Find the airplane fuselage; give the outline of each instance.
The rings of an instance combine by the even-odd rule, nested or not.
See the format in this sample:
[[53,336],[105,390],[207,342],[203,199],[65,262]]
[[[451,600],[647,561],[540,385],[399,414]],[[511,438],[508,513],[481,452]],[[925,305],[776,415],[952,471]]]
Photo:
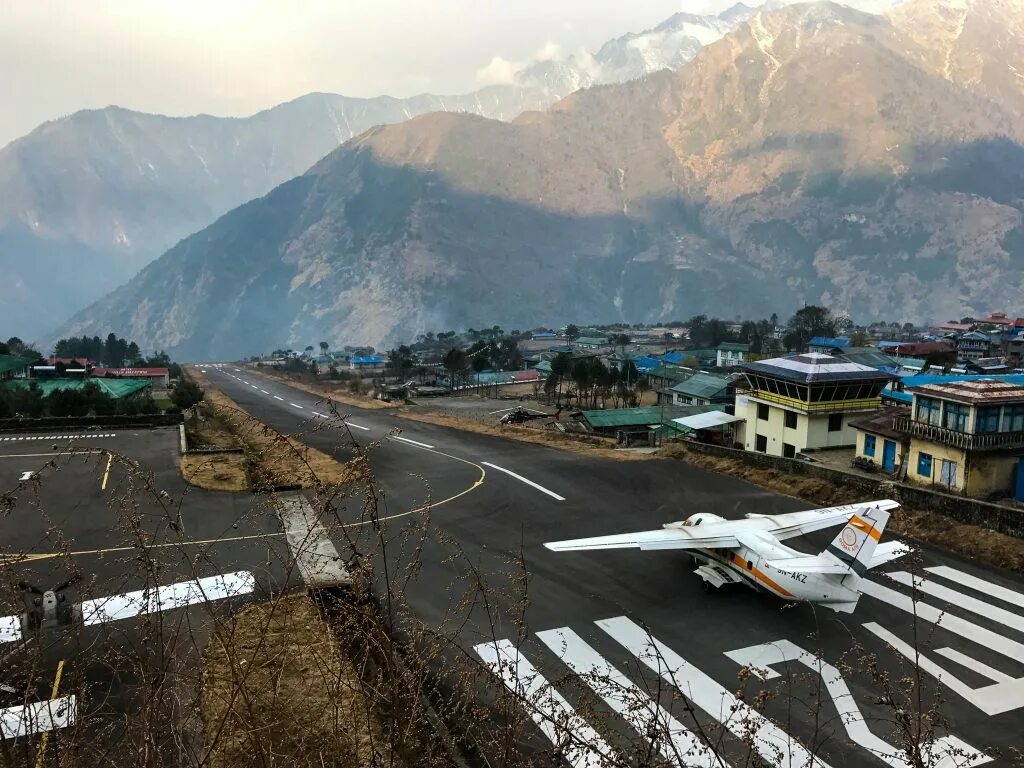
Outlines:
[[[723,568],[736,578],[736,583],[742,583],[754,589],[768,592],[785,600],[793,601],[843,605],[856,603],[860,597],[855,585],[856,577],[788,571],[771,565],[770,561],[799,557],[805,554],[780,543],[761,540],[757,550],[746,547],[731,549],[701,549],[690,552],[694,557],[708,566]],[[698,575],[708,580],[698,569]]]

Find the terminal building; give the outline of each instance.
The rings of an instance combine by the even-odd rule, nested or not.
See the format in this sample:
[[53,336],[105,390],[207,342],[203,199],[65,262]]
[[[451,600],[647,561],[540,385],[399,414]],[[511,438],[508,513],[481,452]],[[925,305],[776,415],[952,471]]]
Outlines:
[[809,353],[797,356],[745,363],[735,367],[742,375],[736,383],[735,414],[746,422],[737,426],[736,439],[748,450],[790,458],[801,452],[830,448],[852,447],[856,444],[857,434],[850,422],[857,417],[878,409],[881,404],[881,393],[892,377],[878,369],[819,353]]

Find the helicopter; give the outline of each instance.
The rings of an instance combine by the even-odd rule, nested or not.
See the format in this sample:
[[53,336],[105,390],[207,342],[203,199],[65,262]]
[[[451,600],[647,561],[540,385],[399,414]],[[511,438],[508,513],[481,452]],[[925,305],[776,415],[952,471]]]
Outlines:
[[510,424],[520,424],[535,420],[548,419],[559,421],[562,407],[559,407],[555,413],[551,414],[532,410],[520,405],[512,408],[494,412],[495,413],[505,413],[499,420],[499,423],[503,425]]

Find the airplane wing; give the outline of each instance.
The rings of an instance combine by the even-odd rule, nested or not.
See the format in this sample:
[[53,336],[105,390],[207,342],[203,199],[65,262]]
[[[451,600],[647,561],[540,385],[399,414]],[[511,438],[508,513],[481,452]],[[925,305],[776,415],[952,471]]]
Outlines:
[[913,553],[913,548],[903,542],[896,540],[877,544],[870,562],[867,568],[872,569],[896,559]]
[[713,524],[700,528],[670,527],[655,530],[545,543],[545,547],[553,551],[572,551],[635,548],[643,550],[692,549],[711,548],[728,548],[740,546],[736,537],[725,532],[721,535],[715,535]]
[[770,516],[758,516],[754,518],[771,521],[771,525],[761,529],[781,540],[787,539],[846,523],[854,513],[867,508],[878,508],[889,510],[898,508],[901,504],[892,500],[880,500]]

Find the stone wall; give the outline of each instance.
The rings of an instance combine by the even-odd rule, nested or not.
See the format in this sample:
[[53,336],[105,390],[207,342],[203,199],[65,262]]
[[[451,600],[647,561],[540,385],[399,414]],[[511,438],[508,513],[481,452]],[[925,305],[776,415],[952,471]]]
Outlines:
[[869,497],[895,499],[908,508],[937,512],[962,523],[980,526],[1011,536],[1024,538],[1024,510],[1017,508],[939,492],[926,488],[895,482],[885,475],[873,476],[849,472],[795,459],[789,459],[714,445],[686,442],[685,447],[691,451],[736,460],[754,467],[816,478],[831,484],[838,484]]

